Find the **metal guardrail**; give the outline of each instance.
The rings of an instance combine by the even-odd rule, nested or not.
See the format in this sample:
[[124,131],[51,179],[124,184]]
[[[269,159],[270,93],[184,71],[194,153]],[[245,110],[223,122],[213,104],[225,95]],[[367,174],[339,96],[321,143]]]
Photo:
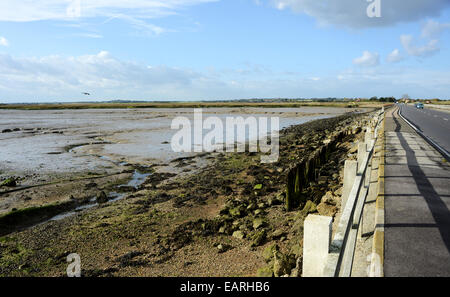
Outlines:
[[[370,172],[369,168],[373,156],[379,128],[384,117],[384,109],[383,109],[375,115],[366,131],[366,136],[364,142],[360,143],[358,147],[358,157],[357,172],[354,176],[353,184],[347,198],[343,197],[342,201],[345,201],[345,205],[342,205],[343,210],[333,239],[331,241],[331,218],[314,215],[309,215],[305,221],[304,234],[304,264],[303,276],[349,277],[351,274],[356,243],[364,206],[369,189],[370,177]],[[329,230],[329,234],[315,234],[313,228],[323,233]],[[314,254],[322,251],[322,255]],[[311,263],[313,258],[316,263]],[[344,175],[349,173],[344,171]],[[326,240],[329,236],[330,240]]]

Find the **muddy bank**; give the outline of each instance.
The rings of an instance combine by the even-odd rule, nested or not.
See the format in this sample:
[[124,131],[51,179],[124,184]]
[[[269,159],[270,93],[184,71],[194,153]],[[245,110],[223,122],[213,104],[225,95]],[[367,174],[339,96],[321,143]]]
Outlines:
[[[65,256],[71,253],[79,253],[82,261],[82,275],[88,276],[210,276],[299,275],[301,265],[303,220],[308,213],[316,212],[334,215],[339,207],[342,182],[341,172],[345,159],[352,150],[351,143],[362,135],[356,130],[345,134],[328,154],[327,161],[317,166],[314,178],[301,187],[305,200],[286,211],[286,189],[289,173],[295,165],[309,158],[329,140],[331,134],[340,132],[363,121],[365,116],[352,114],[330,119],[316,121],[282,130],[280,142],[280,160],[274,164],[260,164],[260,155],[251,153],[233,154],[213,153],[202,157],[208,162],[203,168],[190,174],[178,175],[149,175],[141,186],[134,191],[124,190],[124,198],[117,202],[98,205],[87,211],[56,221],[52,221],[21,232],[16,232],[0,238],[0,275],[29,275],[64,276],[66,269]],[[182,168],[198,160],[182,159],[176,162]]]

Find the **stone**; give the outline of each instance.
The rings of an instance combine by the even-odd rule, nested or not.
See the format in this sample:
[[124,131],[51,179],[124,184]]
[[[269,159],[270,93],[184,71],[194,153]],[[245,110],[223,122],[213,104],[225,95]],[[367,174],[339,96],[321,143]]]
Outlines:
[[221,244],[217,245],[217,248],[219,253],[223,253],[231,249],[231,246],[226,244]]
[[317,210],[319,214],[319,215],[333,217],[336,215],[337,211],[338,211],[336,206],[326,203],[321,203],[317,206]]
[[329,191],[322,197],[321,202],[321,203],[333,205],[336,205],[336,202],[334,197],[331,191]]
[[315,203],[309,200],[308,200],[305,205],[301,212],[304,216],[308,215],[308,214],[316,212],[317,208]]
[[265,248],[262,254],[263,257],[266,262],[268,263],[272,260],[274,251],[278,251],[279,249],[278,245],[275,243],[273,243],[271,244]]
[[257,206],[256,205],[255,203],[251,203],[247,206],[247,210],[251,211],[255,210]]
[[265,223],[264,219],[261,218],[257,218],[253,220],[253,227],[255,230],[265,225]]
[[108,200],[108,198],[104,191],[100,191],[102,192],[99,192],[96,199],[98,203],[106,203]]
[[243,239],[245,236],[244,232],[240,231],[237,231],[233,232],[232,236],[239,239]]
[[269,265],[267,266],[266,266],[257,270],[257,277],[273,277],[273,271],[271,266]]
[[280,252],[274,251],[273,256],[274,260],[273,267],[274,276],[276,277],[280,277],[287,274],[288,276],[290,273],[292,268],[295,264],[291,259],[291,258],[285,255]]
[[285,235],[285,234],[286,233],[281,230],[276,230],[271,234],[271,238],[274,239],[278,239]]
[[254,247],[259,246],[265,241],[266,237],[266,231],[264,230],[263,230],[256,232],[252,237],[252,242],[251,246]]
[[241,209],[238,207],[234,207],[236,208],[231,208],[229,211],[230,215],[233,217],[241,217],[242,213],[241,215]]
[[262,188],[262,184],[258,184],[254,186],[254,190],[261,190]]

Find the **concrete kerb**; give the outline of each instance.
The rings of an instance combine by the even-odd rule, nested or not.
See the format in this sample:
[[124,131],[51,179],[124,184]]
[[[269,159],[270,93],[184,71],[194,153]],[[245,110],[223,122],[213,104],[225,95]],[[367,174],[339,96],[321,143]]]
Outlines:
[[385,118],[384,116],[382,123],[378,140],[381,145],[380,158],[378,170],[378,193],[376,201],[375,218],[375,228],[373,241],[372,248],[372,252],[370,256],[370,268],[368,275],[371,277],[384,277],[384,228],[385,218],[384,197],[385,189],[384,184],[385,168]]

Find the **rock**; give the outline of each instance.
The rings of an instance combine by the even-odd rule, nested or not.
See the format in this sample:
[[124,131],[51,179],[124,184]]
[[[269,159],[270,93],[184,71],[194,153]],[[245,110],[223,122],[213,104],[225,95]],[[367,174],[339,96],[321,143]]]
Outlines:
[[279,250],[279,248],[277,244],[276,243],[272,243],[272,244],[265,248],[262,254],[263,257],[266,262],[268,263],[272,260],[273,256],[273,253]]
[[315,203],[309,200],[308,200],[305,205],[301,212],[304,216],[305,216],[310,213],[313,213],[317,211],[317,207]]
[[291,271],[290,277],[300,277],[301,275],[300,276],[300,271],[302,264],[301,257],[298,257],[296,261],[296,266]]
[[274,260],[273,269],[274,275],[275,277],[279,277],[285,275],[290,275],[292,268],[295,267],[295,259],[292,257],[287,256],[279,252],[274,251],[273,256],[274,254]]
[[320,215],[325,216],[329,216],[334,217],[337,212],[337,207],[333,205],[331,205],[327,203],[321,203],[317,206],[317,210]]
[[104,191],[100,191],[102,192],[99,192],[96,199],[98,203],[105,203],[109,200],[107,196]]
[[14,132],[10,129],[6,129],[2,130],[2,133],[9,133]]
[[255,216],[259,215],[263,213],[263,210],[259,209],[258,209],[254,211]]
[[265,223],[264,219],[261,218],[257,218],[253,220],[253,227],[255,230],[265,225]]
[[220,244],[216,246],[218,247],[217,248],[219,253],[223,253],[231,249],[232,247],[230,245],[224,244]]
[[263,202],[261,203],[259,203],[258,206],[259,209],[263,209],[266,208],[266,204]]
[[262,184],[258,184],[254,186],[254,190],[261,190],[262,188]]
[[231,208],[229,211],[230,215],[233,217],[241,217],[242,214],[241,211],[240,207],[234,207],[236,208]]
[[338,196],[342,196],[343,187],[340,188],[333,193]]
[[329,191],[322,197],[321,202],[321,203],[333,205],[336,205],[336,202],[334,197],[331,191]]
[[274,239],[278,239],[284,236],[285,234],[286,233],[281,230],[276,230],[271,234],[271,238]]
[[273,253],[274,261],[273,269],[274,275],[275,277],[279,277],[284,274],[285,270],[285,265],[283,257],[283,255],[279,252],[274,251]]
[[303,250],[300,244],[300,242],[295,242],[291,247],[289,252],[291,253],[289,254],[295,255],[297,257],[301,257],[302,255]]
[[244,232],[240,231],[237,231],[233,232],[232,236],[239,239],[243,239],[245,236]]
[[257,270],[257,277],[273,277],[273,271],[271,266],[269,265],[267,266],[266,266]]
[[15,178],[9,178],[0,183],[0,187],[2,186],[11,187],[15,187],[17,185],[16,180]]
[[251,203],[247,206],[247,210],[251,211],[255,210],[257,206],[256,205],[255,203]]
[[259,246],[265,241],[266,237],[266,231],[264,230],[263,230],[256,232],[252,237],[252,242],[251,246],[254,247]]

